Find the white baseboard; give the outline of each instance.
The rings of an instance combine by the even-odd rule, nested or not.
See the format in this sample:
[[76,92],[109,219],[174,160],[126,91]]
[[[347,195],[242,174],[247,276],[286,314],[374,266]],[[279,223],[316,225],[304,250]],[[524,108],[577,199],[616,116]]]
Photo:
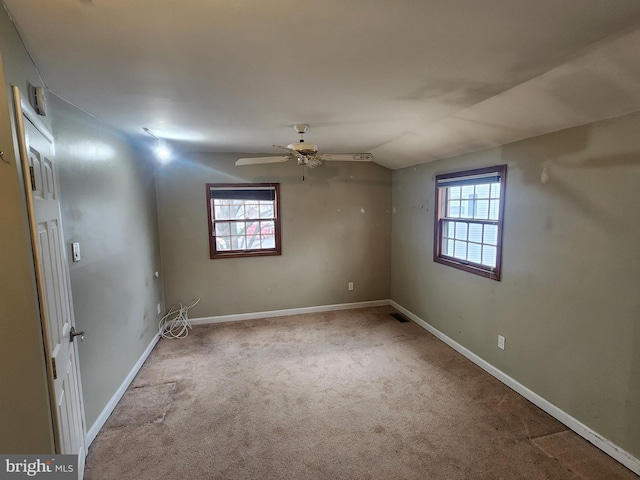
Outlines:
[[286,316],[302,314],[354,309],[390,305],[390,299],[379,300],[318,306],[266,311],[240,314],[236,314],[188,319],[192,325],[197,325],[221,323],[256,319]]
[[579,435],[638,475],[640,475],[640,460],[636,458],[556,406],[484,360],[480,357],[453,340],[419,317],[395,302],[391,299],[390,304],[423,328],[448,345],[512,389],[562,423]]
[[152,340],[115,393],[105,407],[93,424],[86,433],[86,447],[88,448],[104,425],[122,397],[160,338],[159,334],[155,334]]

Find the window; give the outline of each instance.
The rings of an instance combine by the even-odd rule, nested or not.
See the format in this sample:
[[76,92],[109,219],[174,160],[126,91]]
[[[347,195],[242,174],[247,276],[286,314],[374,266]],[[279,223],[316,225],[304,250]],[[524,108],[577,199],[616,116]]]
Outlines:
[[210,258],[214,259],[247,256],[281,255],[279,200],[279,183],[270,183],[268,184],[207,184],[207,194],[209,225]]
[[434,249],[434,261],[496,280],[501,280],[501,255],[503,220],[507,165],[436,175],[436,205]]

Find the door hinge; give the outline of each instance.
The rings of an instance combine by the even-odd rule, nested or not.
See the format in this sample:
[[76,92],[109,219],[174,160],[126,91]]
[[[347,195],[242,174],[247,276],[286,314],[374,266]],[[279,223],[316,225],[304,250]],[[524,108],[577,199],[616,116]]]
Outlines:
[[52,357],[51,362],[52,360],[52,364],[53,378],[55,381],[57,378],[57,374],[56,359]]
[[32,191],[35,191],[36,189],[36,185],[34,168],[35,167],[31,166],[29,168],[31,185]]

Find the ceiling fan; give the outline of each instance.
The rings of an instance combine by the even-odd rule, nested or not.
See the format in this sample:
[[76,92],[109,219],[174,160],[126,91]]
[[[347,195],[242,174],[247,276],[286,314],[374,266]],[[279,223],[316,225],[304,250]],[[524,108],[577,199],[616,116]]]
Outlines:
[[373,160],[373,155],[370,153],[318,153],[318,149],[316,145],[311,143],[305,142],[303,136],[310,126],[306,124],[295,124],[294,129],[300,136],[299,142],[290,144],[286,146],[274,145],[273,146],[288,151],[286,155],[264,157],[242,158],[238,159],[235,164],[237,166],[252,165],[283,162],[290,160],[297,160],[298,165],[305,167],[313,168],[321,166],[327,161],[351,161],[368,162]]

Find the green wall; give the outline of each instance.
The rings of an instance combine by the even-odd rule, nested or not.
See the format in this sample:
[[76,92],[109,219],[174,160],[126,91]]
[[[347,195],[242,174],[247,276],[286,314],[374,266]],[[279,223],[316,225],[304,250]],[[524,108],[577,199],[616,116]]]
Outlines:
[[[320,168],[306,170],[305,182],[301,181],[302,169],[294,162],[255,166],[236,167],[233,161],[248,154],[196,154],[157,169],[157,191],[161,242],[167,305],[200,297],[201,301],[190,313],[191,318],[376,300],[389,298],[391,203],[391,172],[378,164],[351,162],[328,163]],[[205,183],[240,183],[244,182],[281,182],[282,256],[209,260],[209,254]],[[354,282],[354,291],[347,291],[347,282]]]
[[[637,212],[640,199],[640,114],[634,114],[462,156],[393,171],[392,299],[465,347],[628,452],[640,459],[640,249],[640,217]],[[508,163],[504,235],[502,282],[497,282],[432,262],[434,211],[434,176],[442,172]],[[506,336],[506,351],[497,349],[497,334]],[[550,178],[546,184],[540,180],[545,165]]]
[[69,264],[74,309],[77,329],[86,331],[84,342],[78,343],[87,428],[90,428],[157,333],[159,317],[155,306],[162,301],[162,278],[155,278],[155,271],[161,272],[160,264],[153,160],[124,136],[51,94],[50,103],[53,116],[65,241],[68,246],[74,242],[80,242],[82,261]]

